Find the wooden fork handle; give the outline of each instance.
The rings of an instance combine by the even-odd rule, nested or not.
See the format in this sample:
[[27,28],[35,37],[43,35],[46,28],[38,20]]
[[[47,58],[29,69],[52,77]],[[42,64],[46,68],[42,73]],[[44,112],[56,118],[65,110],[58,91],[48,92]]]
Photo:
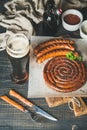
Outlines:
[[23,112],[26,110],[23,106],[13,100],[7,96],[5,95],[1,96],[0,98],[10,104]]

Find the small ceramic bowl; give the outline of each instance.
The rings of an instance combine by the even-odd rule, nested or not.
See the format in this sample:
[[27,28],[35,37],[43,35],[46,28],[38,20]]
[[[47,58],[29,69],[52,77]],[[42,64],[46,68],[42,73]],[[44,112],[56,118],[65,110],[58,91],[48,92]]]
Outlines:
[[80,26],[80,34],[81,38],[87,39],[87,20],[86,20],[82,22]]
[[69,10],[64,11],[62,15],[62,24],[64,28],[65,29],[69,31],[75,31],[79,29],[80,25],[81,24],[83,20],[83,16],[81,12],[75,9],[67,9]]

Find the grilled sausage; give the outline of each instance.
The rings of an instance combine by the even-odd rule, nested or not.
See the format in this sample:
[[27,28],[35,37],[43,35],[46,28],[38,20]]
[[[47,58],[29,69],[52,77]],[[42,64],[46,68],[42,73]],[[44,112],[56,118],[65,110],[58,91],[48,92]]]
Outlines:
[[49,87],[57,91],[62,92],[71,92],[76,90],[82,87],[86,81],[87,79],[87,75],[85,66],[83,62],[79,62],[75,60],[70,60],[63,56],[58,56],[60,57],[55,57],[48,61],[45,66],[43,71],[43,75],[46,83],[48,87]]
[[49,45],[53,45],[51,44],[57,43],[61,44],[62,43],[66,44],[66,43],[70,44],[74,44],[75,42],[75,41],[67,39],[53,39],[42,43],[38,45],[34,48],[34,54],[37,54],[38,51],[43,48],[48,46]]
[[44,55],[44,54],[57,49],[68,49],[72,51],[76,50],[75,49],[71,44],[67,43],[66,44],[64,43],[58,44],[60,43],[55,43],[51,45],[47,45],[49,46],[42,48],[44,49],[39,49],[39,51],[38,51],[36,56],[38,57]]
[[[47,52],[49,53],[46,53],[43,55],[39,57],[37,57],[37,62],[40,63],[41,63],[45,60],[49,58],[51,58],[57,56],[67,56],[65,55],[71,51],[72,50],[66,49],[61,49],[59,50],[58,48],[58,50]],[[78,53],[76,51],[74,55],[78,55]]]

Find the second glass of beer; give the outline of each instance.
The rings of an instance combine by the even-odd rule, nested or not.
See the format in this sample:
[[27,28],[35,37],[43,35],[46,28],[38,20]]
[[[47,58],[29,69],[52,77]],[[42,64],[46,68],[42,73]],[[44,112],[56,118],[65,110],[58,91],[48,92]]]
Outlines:
[[15,34],[11,36],[7,39],[6,51],[10,60],[10,61],[12,65],[13,71],[11,75],[11,78],[13,82],[20,84],[26,82],[28,79],[28,73],[26,69],[27,63],[28,63],[29,53],[30,48],[29,43],[29,41],[27,37],[23,34]]

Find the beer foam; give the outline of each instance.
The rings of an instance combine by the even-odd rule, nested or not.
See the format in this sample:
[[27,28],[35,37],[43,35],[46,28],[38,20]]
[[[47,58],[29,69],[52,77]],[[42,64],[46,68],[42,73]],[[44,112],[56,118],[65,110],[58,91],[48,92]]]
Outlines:
[[29,51],[29,42],[27,38],[24,36],[23,38],[23,34],[21,38],[21,35],[17,36],[19,37],[14,36],[16,37],[10,37],[7,41],[7,45],[6,50],[9,55],[16,58],[20,58],[26,55]]
[[20,40],[18,41],[16,40],[15,42],[9,43],[9,48],[10,48],[14,51],[20,51],[24,49],[25,48],[25,44],[27,44],[22,41],[24,40]]

